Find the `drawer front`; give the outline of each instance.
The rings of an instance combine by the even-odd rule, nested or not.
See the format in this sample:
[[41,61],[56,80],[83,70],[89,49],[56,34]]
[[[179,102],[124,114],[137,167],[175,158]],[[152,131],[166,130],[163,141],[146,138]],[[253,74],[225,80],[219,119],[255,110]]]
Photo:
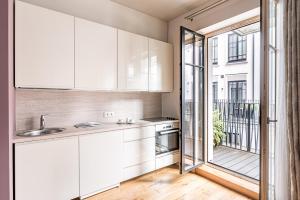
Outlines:
[[133,141],[124,143],[123,147],[124,149],[124,163],[123,167],[127,167],[135,165],[151,160],[155,160],[155,139],[153,136],[152,138],[148,138],[140,140]]
[[156,169],[159,169],[176,163],[179,162],[179,153],[175,153],[173,154],[169,154],[164,156],[158,157],[156,159]]
[[150,160],[152,161],[145,162],[138,165],[133,166],[129,167],[123,169],[123,181],[128,180],[133,178],[144,174],[155,170],[155,160]]
[[155,137],[155,127],[153,126],[148,126],[146,127],[145,127],[129,129],[124,130],[124,140],[122,141],[126,142],[131,141],[138,140],[146,138]]

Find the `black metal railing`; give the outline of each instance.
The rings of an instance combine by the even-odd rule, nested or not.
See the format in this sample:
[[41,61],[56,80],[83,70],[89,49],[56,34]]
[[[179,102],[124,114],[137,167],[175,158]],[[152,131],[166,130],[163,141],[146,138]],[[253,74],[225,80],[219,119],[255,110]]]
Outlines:
[[239,149],[255,153],[259,153],[260,133],[259,125],[260,101],[252,101],[248,100],[239,102],[227,100],[215,100],[213,103],[214,112],[218,112],[219,120],[221,119],[224,136],[222,140],[221,145],[227,146],[232,148]]

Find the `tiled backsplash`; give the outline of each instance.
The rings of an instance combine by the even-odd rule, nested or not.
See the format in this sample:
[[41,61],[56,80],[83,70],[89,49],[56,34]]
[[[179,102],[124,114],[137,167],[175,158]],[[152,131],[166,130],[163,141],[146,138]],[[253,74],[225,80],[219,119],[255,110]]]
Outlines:
[[[16,89],[16,130],[23,130],[39,128],[39,119],[41,114],[47,114],[46,119],[46,127],[71,126],[78,122],[97,121],[115,121],[120,118],[130,117],[134,119],[138,119],[150,117],[156,117],[161,116],[162,109],[161,108],[161,94],[157,93],[135,92],[126,93],[114,92],[100,92],[78,91],[50,90],[42,90]],[[103,111],[114,112],[115,116],[112,118],[103,118]]]

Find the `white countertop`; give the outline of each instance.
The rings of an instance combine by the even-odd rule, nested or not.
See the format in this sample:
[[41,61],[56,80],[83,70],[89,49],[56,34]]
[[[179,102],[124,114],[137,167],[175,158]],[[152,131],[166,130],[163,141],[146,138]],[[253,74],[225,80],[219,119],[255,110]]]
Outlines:
[[13,143],[19,143],[37,141],[51,139],[66,137],[82,135],[87,134],[99,133],[104,132],[134,128],[137,128],[146,126],[150,126],[171,122],[180,122],[177,120],[164,121],[156,122],[151,122],[142,120],[138,120],[133,124],[125,124],[109,123],[101,122],[101,125],[97,126],[98,127],[82,128],[76,128],[72,126],[68,127],[59,127],[61,128],[65,128],[65,130],[61,132],[57,133],[40,136],[28,137],[23,137],[15,135],[14,135],[13,139]]

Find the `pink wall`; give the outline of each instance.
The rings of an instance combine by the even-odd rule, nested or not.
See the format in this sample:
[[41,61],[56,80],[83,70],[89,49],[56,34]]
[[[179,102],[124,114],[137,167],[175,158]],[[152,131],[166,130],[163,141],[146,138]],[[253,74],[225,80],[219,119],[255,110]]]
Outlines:
[[11,196],[11,169],[11,150],[10,137],[12,136],[14,124],[14,99],[13,76],[13,57],[12,53],[13,45],[12,40],[13,34],[12,30],[13,26],[13,0],[1,0],[0,3],[0,65],[0,200],[9,200]]

